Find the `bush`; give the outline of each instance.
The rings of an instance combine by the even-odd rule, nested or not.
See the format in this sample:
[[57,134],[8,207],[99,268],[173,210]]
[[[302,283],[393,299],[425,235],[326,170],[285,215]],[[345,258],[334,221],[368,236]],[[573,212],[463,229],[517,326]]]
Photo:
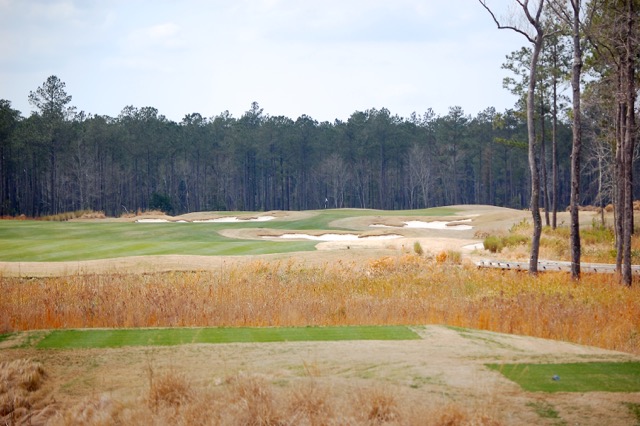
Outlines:
[[153,210],[159,210],[163,212],[168,214],[173,212],[173,208],[171,198],[167,195],[161,194],[154,192],[151,197],[150,203],[149,204],[149,208]]
[[436,262],[441,264],[447,261],[447,252],[445,251],[440,251],[436,256]]
[[485,250],[489,250],[492,253],[497,253],[501,252],[504,247],[504,243],[502,239],[500,237],[494,236],[488,236],[488,237],[484,239],[483,245]]
[[443,251],[439,252],[436,256],[436,262],[441,264],[446,262],[452,264],[460,264],[462,260],[462,256],[460,252],[451,250],[446,250],[448,251]]
[[423,255],[424,253],[424,251],[419,241],[415,241],[413,247],[414,252],[419,256]]
[[531,238],[523,235],[515,234],[513,234],[508,236],[501,239],[503,246],[510,247],[529,244],[530,239]]
[[509,231],[510,233],[525,232],[529,232],[531,226],[527,220],[528,219],[522,219],[519,223],[512,225],[512,226]]
[[462,260],[462,256],[460,252],[452,250],[448,250],[447,253],[447,259],[449,263],[457,264],[461,264]]

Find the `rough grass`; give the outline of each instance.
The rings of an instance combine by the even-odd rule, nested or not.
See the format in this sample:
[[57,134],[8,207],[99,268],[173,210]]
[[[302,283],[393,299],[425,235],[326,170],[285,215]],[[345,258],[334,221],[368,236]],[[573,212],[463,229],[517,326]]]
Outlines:
[[640,392],[640,362],[590,362],[588,363],[549,364],[489,364],[488,367],[501,373],[506,377],[520,385],[523,389],[532,392]]
[[49,376],[40,363],[19,359],[0,363],[0,424],[96,425],[127,424],[179,425],[325,425],[335,424],[364,425],[380,424],[473,425],[500,425],[487,410],[471,410],[460,405],[434,406],[402,398],[394,386],[357,385],[337,388],[331,385],[321,384],[311,377],[303,378],[286,386],[274,384],[262,376],[243,374],[228,376],[222,382],[208,385],[193,382],[179,372],[172,370],[159,372],[151,364],[147,370],[148,385],[136,399],[118,400],[108,394],[87,397],[73,406],[63,400],[57,401],[46,385]]
[[0,362],[0,424],[41,424],[40,420],[37,415],[48,408],[52,403],[51,399],[40,391],[47,376],[41,364],[29,360],[19,359],[8,362]]
[[[590,226],[582,227],[580,231],[581,245],[581,261],[587,263],[615,263],[616,257],[616,252],[614,248],[615,236],[612,227],[602,225],[594,220]],[[504,256],[519,259],[523,259],[529,256],[532,226],[526,219],[510,228],[508,232],[502,232],[485,235],[483,239],[484,248],[493,253],[500,253]],[[540,258],[567,261],[571,261],[570,236],[570,230],[566,225],[554,229],[545,225],[542,230],[540,245]],[[632,262],[637,264],[640,260],[640,235],[633,235],[632,240]]]
[[[88,397],[76,405],[61,404],[43,395],[32,399],[32,405],[7,411],[0,419],[8,424],[93,425],[123,424],[184,425],[398,425],[501,425],[488,409],[475,409],[458,404],[440,406],[404,398],[394,386],[357,385],[337,388],[331,385],[322,384],[309,377],[285,386],[275,385],[262,376],[242,374],[227,377],[222,383],[206,385],[194,383],[177,371],[157,372],[151,367],[148,372],[149,384],[140,396],[132,400],[122,401],[107,395]],[[18,361],[30,368],[41,368],[36,364],[26,361]],[[10,390],[8,396],[15,396]]]
[[91,275],[32,279],[0,277],[0,333],[25,330],[50,329],[164,327],[272,327],[440,324],[555,339],[640,354],[640,287],[636,281],[631,288],[618,285],[610,275],[585,274],[579,282],[573,282],[566,273],[548,273],[533,277],[521,272],[479,269],[408,254],[400,256],[375,259],[366,264],[342,262],[311,267],[291,261],[284,263],[255,262],[246,265],[225,267],[212,272],[180,272],[138,275]]

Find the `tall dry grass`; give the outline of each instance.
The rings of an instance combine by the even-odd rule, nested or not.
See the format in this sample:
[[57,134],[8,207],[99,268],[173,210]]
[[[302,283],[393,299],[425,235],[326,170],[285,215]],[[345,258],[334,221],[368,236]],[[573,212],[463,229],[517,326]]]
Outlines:
[[48,221],[54,221],[59,222],[68,221],[74,219],[102,219],[106,218],[105,214],[101,211],[85,210],[78,210],[76,211],[72,211],[59,213],[54,215],[49,215],[40,217],[39,220]]
[[29,360],[19,359],[12,361],[0,362],[0,424],[6,425],[23,424],[43,424],[47,418],[53,415],[55,402],[46,391],[41,390],[46,379],[47,375],[41,364]]
[[430,401],[419,401],[400,397],[391,387],[340,387],[319,383],[312,379],[305,379],[289,386],[276,386],[259,376],[243,375],[231,377],[225,383],[213,387],[195,386],[182,377],[172,373],[161,377],[148,389],[148,394],[136,401],[123,403],[108,397],[89,398],[74,407],[65,407],[50,418],[50,425],[152,424],[157,425],[306,425],[310,426],[333,425],[462,425],[495,426],[501,424],[489,410],[463,406],[434,404]]
[[489,270],[426,259],[416,255],[379,258],[366,264],[340,262],[314,268],[293,262],[279,263],[258,262],[240,266],[227,265],[214,272],[183,272],[136,275],[103,275],[29,279],[0,277],[0,332],[60,328],[212,326],[282,326],[388,324],[444,324],[555,339],[640,354],[640,290],[636,281],[630,289],[619,285],[613,275],[586,275],[578,282],[573,282],[565,273],[546,273],[534,278],[525,273]]
[[77,403],[66,400],[57,401],[53,395],[53,387],[47,388],[48,375],[40,364],[29,360],[20,359],[0,364],[0,424],[13,425],[178,425],[310,425],[435,425],[499,425],[495,412],[482,407],[442,404],[437,398],[427,401],[402,396],[401,390],[388,386],[350,384],[338,386],[308,377],[287,385],[275,385],[261,376],[241,374],[229,377],[221,383],[210,385],[193,383],[179,373],[172,371],[150,375],[149,386],[138,398],[119,400],[107,394],[89,396]]

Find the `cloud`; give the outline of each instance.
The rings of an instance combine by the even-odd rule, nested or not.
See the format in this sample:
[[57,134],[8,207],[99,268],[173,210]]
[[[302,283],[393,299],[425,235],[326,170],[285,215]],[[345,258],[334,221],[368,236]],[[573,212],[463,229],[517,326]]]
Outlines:
[[171,0],[138,1],[108,0],[96,2],[57,0],[0,0],[0,36],[7,42],[0,45],[0,86],[8,99],[25,103],[14,105],[25,112],[26,95],[53,73],[65,81],[79,109],[93,113],[115,115],[126,105],[153,106],[172,119],[179,121],[186,113],[199,112],[207,117],[229,109],[236,116],[247,110],[252,101],[258,101],[268,114],[295,117],[305,113],[320,121],[346,118],[356,110],[385,107],[402,116],[432,108],[444,114],[449,106],[460,105],[469,113],[477,112],[477,105],[502,107],[500,65],[514,45],[514,38],[524,45],[519,36],[497,31],[488,14],[473,0],[438,1],[410,0],[337,0],[311,1],[277,0],[239,0],[229,1],[187,0],[178,3]]
[[180,34],[180,27],[176,24],[172,22],[168,22],[134,30],[130,32],[126,40],[126,47],[130,49],[142,49],[159,47],[165,49],[170,49],[183,46],[183,43],[179,36]]

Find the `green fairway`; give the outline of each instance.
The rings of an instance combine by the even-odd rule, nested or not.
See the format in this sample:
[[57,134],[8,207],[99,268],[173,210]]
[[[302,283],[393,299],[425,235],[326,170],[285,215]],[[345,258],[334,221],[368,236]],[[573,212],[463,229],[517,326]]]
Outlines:
[[222,225],[202,223],[107,223],[50,222],[28,221],[0,221],[0,261],[58,261],[99,259],[131,256],[172,254],[195,255],[242,255],[280,253],[314,250],[314,242],[286,241],[276,243],[269,241],[234,239],[224,237],[217,232]]
[[550,364],[488,364],[487,367],[501,373],[506,377],[519,385],[525,390],[533,392],[640,392],[640,362],[589,362],[587,363]]
[[351,327],[288,327],[266,328],[178,328],[144,329],[57,330],[50,333],[36,346],[41,349],[104,348],[112,348],[128,346],[164,346],[197,343],[271,342],[304,341],[378,340],[412,340],[421,338],[408,327],[400,326],[353,326]]
[[86,260],[133,256],[178,254],[187,255],[253,255],[314,250],[317,242],[309,241],[268,241],[226,238],[218,232],[223,229],[254,228],[298,230],[350,230],[345,228],[331,227],[330,223],[335,220],[350,217],[379,215],[390,216],[433,216],[454,214],[455,210],[443,208],[406,211],[389,211],[346,209],[316,211],[312,216],[297,220],[275,220],[266,222],[212,223],[142,223],[86,222],[57,222],[4,220],[0,221],[0,261],[23,262]]

